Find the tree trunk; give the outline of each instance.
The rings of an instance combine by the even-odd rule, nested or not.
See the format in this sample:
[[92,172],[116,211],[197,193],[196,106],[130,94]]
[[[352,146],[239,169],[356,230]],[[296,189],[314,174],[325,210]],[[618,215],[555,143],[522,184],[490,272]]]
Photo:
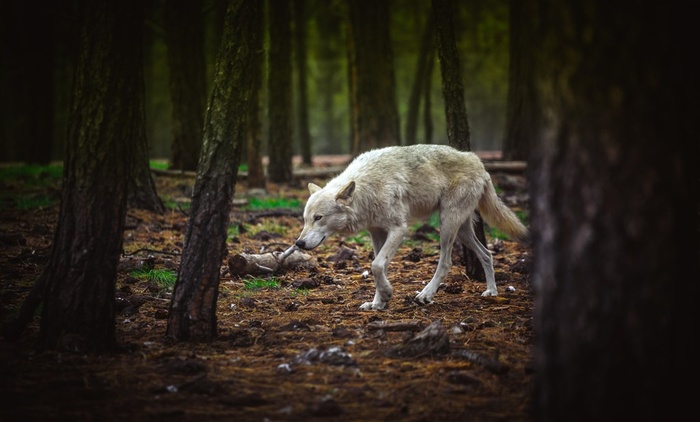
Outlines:
[[307,53],[307,32],[306,0],[294,0],[294,7],[295,30],[294,37],[296,41],[296,56],[298,83],[298,104],[299,108],[298,113],[298,117],[299,145],[303,163],[307,165],[312,165],[311,138],[308,117],[308,97],[307,80],[308,76]]
[[[446,126],[448,141],[450,145],[460,150],[467,151],[471,150],[470,141],[470,134],[459,61],[452,19],[452,11],[450,0],[432,0],[432,11],[435,23],[437,46],[442,79],[442,88],[445,104]],[[485,281],[485,274],[481,263],[474,252],[462,245],[462,253],[466,272],[469,277],[481,281]],[[483,222],[481,218],[477,218],[474,227],[476,236],[482,244],[486,245]],[[480,217],[477,210],[476,215]]]
[[229,0],[224,32],[217,60],[217,68],[205,123],[203,149],[192,197],[190,220],[187,227],[181,264],[170,307],[167,330],[167,336],[182,341],[211,341],[217,334],[216,308],[221,268],[226,252],[226,235],[242,145],[245,139],[246,128],[245,123],[254,76],[253,62],[256,52],[247,46],[259,44],[258,36],[262,18],[261,3],[257,0]]
[[533,28],[537,27],[538,14],[534,3],[520,0],[510,0],[509,5],[510,38],[509,49],[510,57],[505,138],[503,144],[503,159],[527,161],[531,148],[531,140],[537,139],[539,108],[536,103],[534,65],[533,57],[528,52],[529,47],[535,42]]
[[264,70],[264,62],[265,60],[263,42],[264,37],[263,33],[264,22],[261,23],[256,30],[259,31],[250,41],[258,43],[250,46],[253,53],[251,59],[251,76],[252,80],[251,85],[251,94],[248,106],[246,122],[246,161],[248,169],[247,188],[253,188],[266,189],[266,180],[262,158],[262,131],[261,108],[261,93]]
[[290,3],[286,0],[279,0],[269,2],[269,28],[270,34],[268,103],[269,111],[269,134],[268,153],[269,157],[268,172],[269,180],[276,183],[287,183],[292,181],[292,105],[291,26]]
[[351,151],[354,156],[368,149],[401,144],[398,112],[396,101],[392,46],[390,36],[389,2],[385,0],[348,0],[350,22],[349,26],[350,78],[352,133]]
[[38,345],[42,348],[81,351],[107,351],[115,346],[114,302],[117,267],[121,251],[131,159],[135,141],[141,129],[137,103],[142,100],[141,57],[133,51],[140,51],[142,19],[141,3],[137,1],[117,2],[86,2],[81,9],[81,45],[72,97],[67,149],[64,165],[63,198],[50,261],[37,283],[43,302]]
[[186,1],[168,0],[165,5],[165,25],[167,40],[167,53],[170,81],[170,93],[173,107],[172,112],[172,136],[170,168],[181,170],[196,170],[201,149],[204,112],[206,100],[206,66],[204,54],[203,0],[190,0]]
[[430,62],[433,58],[432,51],[434,48],[434,33],[433,20],[432,16],[428,16],[426,20],[425,26],[417,61],[416,71],[409,98],[408,105],[408,109],[406,121],[405,140],[406,145],[411,145],[417,142],[416,136],[417,132],[421,95],[422,93],[426,98],[426,104],[429,103],[430,92],[425,90],[426,86],[430,85],[425,81],[431,77],[429,70],[433,70]]
[[460,150],[467,151],[471,150],[470,139],[470,131],[464,97],[464,91],[452,19],[452,9],[450,0],[432,0],[432,11],[435,24],[437,47],[442,80],[442,90],[445,103],[446,124],[447,134],[449,144]]
[[[140,85],[137,94],[139,98],[139,102],[134,104],[134,118],[138,127],[135,134],[132,164],[129,177],[128,202],[128,206],[132,208],[139,208],[162,214],[165,210],[164,204],[158,195],[154,180],[150,170],[149,155],[149,151],[146,136],[145,115],[143,74],[141,73],[139,79]],[[141,64],[141,53],[134,53],[139,55],[137,59]]]
[[535,302],[536,360],[535,406],[538,421],[638,420],[681,420],[696,410],[695,384],[698,378],[697,305],[698,292],[698,203],[697,152],[695,118],[697,99],[688,86],[697,76],[687,64],[687,51],[692,51],[694,39],[683,32],[691,27],[675,9],[654,1],[639,2],[633,9],[625,3],[588,1],[564,3],[540,0],[542,38],[525,52],[535,57],[543,118],[532,180]]

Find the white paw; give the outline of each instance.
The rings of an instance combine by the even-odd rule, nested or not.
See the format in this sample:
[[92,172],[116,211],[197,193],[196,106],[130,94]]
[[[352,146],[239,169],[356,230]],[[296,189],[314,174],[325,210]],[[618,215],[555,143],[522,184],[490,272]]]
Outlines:
[[420,292],[414,299],[414,301],[420,304],[425,305],[432,303],[433,299],[433,297],[431,297],[423,292]]
[[481,296],[486,297],[493,296],[497,296],[497,291],[495,290],[487,289],[487,290],[483,292]]
[[360,310],[366,311],[373,310],[381,310],[385,308],[387,303],[383,302],[374,303],[376,302],[366,302],[360,306]]

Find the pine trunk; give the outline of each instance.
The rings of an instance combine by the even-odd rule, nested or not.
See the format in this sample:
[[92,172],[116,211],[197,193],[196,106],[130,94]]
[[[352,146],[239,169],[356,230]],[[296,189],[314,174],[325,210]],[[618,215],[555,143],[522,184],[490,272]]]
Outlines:
[[129,175],[134,144],[140,130],[138,103],[141,99],[141,59],[134,51],[140,51],[142,16],[141,3],[137,1],[117,2],[86,2],[82,15],[81,50],[78,61],[72,100],[64,174],[62,203],[51,258],[39,282],[44,283],[39,344],[42,348],[82,351],[106,351],[116,346],[114,306],[117,265],[121,254]]
[[258,0],[231,1],[227,11],[223,37],[217,60],[217,69],[205,123],[203,152],[195,183],[181,264],[170,307],[167,331],[168,336],[177,340],[200,342],[210,341],[217,336],[216,309],[221,267],[226,254],[226,236],[241,150],[246,134],[246,117],[249,107],[248,103],[252,89],[254,51],[247,46],[257,45],[262,16],[261,6]]
[[537,421],[641,420],[682,420],[696,410],[694,385],[698,375],[697,309],[698,285],[698,207],[697,149],[693,107],[697,99],[687,85],[697,77],[687,65],[687,53],[694,47],[676,10],[658,2],[642,2],[631,8],[622,3],[540,1],[543,38],[528,49],[538,64],[537,72],[543,119],[535,165],[537,171],[532,180],[535,272],[536,398]]

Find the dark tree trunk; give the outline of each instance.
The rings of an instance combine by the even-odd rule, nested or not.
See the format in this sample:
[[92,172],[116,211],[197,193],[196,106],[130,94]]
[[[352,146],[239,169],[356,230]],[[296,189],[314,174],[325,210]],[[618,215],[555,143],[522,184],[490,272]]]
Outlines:
[[[134,83],[136,84],[135,97],[133,104],[133,115],[135,127],[133,157],[130,171],[128,193],[128,207],[133,208],[139,208],[162,214],[166,210],[162,201],[158,195],[151,171],[149,162],[150,154],[146,134],[145,99],[145,89],[143,73],[143,41],[134,47],[132,53],[135,57],[134,60],[138,61],[138,67],[142,69]],[[143,22],[142,26],[132,28],[133,36],[143,39]]]
[[50,260],[22,309],[24,317],[43,300],[39,338],[40,348],[80,351],[107,351],[115,346],[114,304],[117,266],[121,249],[127,198],[128,183],[134,144],[141,129],[137,103],[142,100],[141,59],[134,51],[140,51],[142,16],[141,3],[137,1],[117,2],[86,2],[81,9],[81,45],[72,97],[67,147],[64,165],[63,197]]
[[529,47],[535,43],[533,29],[537,27],[538,16],[535,3],[521,0],[510,0],[509,5],[510,40],[509,47],[510,54],[506,125],[503,146],[503,158],[507,160],[527,160],[531,149],[530,144],[537,137],[539,109],[536,104],[534,65],[532,55],[528,53]]
[[182,341],[211,341],[217,334],[216,306],[217,302],[221,268],[226,252],[226,236],[241,150],[246,134],[246,118],[254,76],[253,61],[257,52],[247,47],[261,43],[254,38],[259,36],[262,18],[261,3],[257,0],[229,0],[224,31],[217,60],[217,69],[204,127],[204,143],[192,198],[191,213],[185,236],[185,242],[178,279],[174,289],[168,320],[167,336]]
[[[131,208],[137,208],[147,210],[161,214],[166,210],[162,201],[158,195],[154,180],[150,170],[149,157],[149,151],[146,136],[144,95],[143,75],[141,72],[139,80],[140,84],[137,94],[139,98],[138,102],[134,104],[134,118],[138,127],[134,135],[134,147],[133,152],[132,167],[130,171],[128,194],[128,206]],[[141,64],[141,53],[133,53],[138,56],[137,59]]]
[[385,0],[348,0],[349,18],[350,89],[352,133],[351,151],[354,156],[368,149],[401,144],[398,111],[396,103],[393,57],[390,35],[389,2]]
[[449,144],[460,150],[467,151],[471,150],[470,139],[470,131],[464,96],[464,91],[452,19],[452,9],[450,0],[432,0],[432,11],[435,24],[436,40],[442,80],[442,90],[445,103],[446,124],[447,134]]
[[406,121],[405,142],[408,146],[417,143],[416,137],[418,125],[418,119],[420,107],[421,93],[426,99],[426,104],[429,104],[430,91],[425,88],[430,84],[425,80],[431,78],[432,64],[429,62],[434,59],[432,52],[434,49],[434,35],[433,20],[432,16],[428,16],[426,20],[422,41],[417,60],[416,72],[414,78],[408,102],[408,109]]
[[697,97],[689,88],[697,76],[687,64],[687,52],[694,48],[694,39],[685,33],[691,21],[666,4],[647,0],[630,7],[626,3],[587,1],[565,3],[544,0],[537,3],[540,8],[542,39],[527,48],[537,62],[538,89],[543,117],[532,177],[535,305],[536,419],[545,421],[638,420],[642,421],[681,420],[696,411],[696,384],[698,377],[697,306],[698,292],[698,199],[696,124]]
[[248,168],[247,188],[266,189],[266,180],[264,168],[262,160],[262,146],[261,93],[264,70],[264,50],[263,46],[264,32],[264,23],[262,20],[260,26],[255,30],[259,31],[255,36],[251,38],[251,42],[256,42],[257,44],[249,46],[253,52],[251,59],[251,94],[248,106],[246,122],[246,161]]
[[296,56],[298,83],[298,107],[299,105],[298,115],[299,145],[303,163],[307,165],[312,165],[311,138],[308,117],[308,105],[307,80],[308,76],[307,53],[307,32],[306,0],[294,0],[295,35],[296,45]]
[[173,107],[172,112],[172,130],[171,159],[170,168],[182,170],[196,170],[200,153],[206,93],[206,66],[204,54],[203,0],[167,0],[165,6],[165,25],[167,40],[167,53],[170,81],[170,93]]
[[289,0],[278,0],[269,2],[269,25],[270,37],[268,93],[269,132],[268,153],[269,157],[268,172],[269,180],[276,183],[288,183],[292,181],[292,76],[291,53],[292,44],[291,39],[291,16]]
[[[464,92],[452,19],[452,10],[450,0],[432,0],[432,11],[435,23],[437,46],[442,79],[442,88],[445,104],[446,126],[448,141],[451,146],[464,151],[470,150],[470,133],[464,97]],[[479,281],[485,281],[485,274],[482,266],[475,253],[469,250],[463,245],[462,249],[465,268],[468,276]],[[475,233],[481,244],[486,245],[483,222],[479,217],[475,224]]]

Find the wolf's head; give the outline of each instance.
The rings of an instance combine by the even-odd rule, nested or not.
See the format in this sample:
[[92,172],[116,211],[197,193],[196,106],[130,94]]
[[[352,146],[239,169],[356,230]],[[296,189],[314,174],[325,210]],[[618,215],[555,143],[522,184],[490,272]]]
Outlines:
[[352,231],[353,211],[350,206],[355,188],[355,182],[351,181],[338,191],[331,190],[327,186],[322,188],[310,182],[308,187],[311,194],[304,209],[304,227],[295,245],[301,249],[310,250],[316,248],[329,236],[337,232],[343,233]]

